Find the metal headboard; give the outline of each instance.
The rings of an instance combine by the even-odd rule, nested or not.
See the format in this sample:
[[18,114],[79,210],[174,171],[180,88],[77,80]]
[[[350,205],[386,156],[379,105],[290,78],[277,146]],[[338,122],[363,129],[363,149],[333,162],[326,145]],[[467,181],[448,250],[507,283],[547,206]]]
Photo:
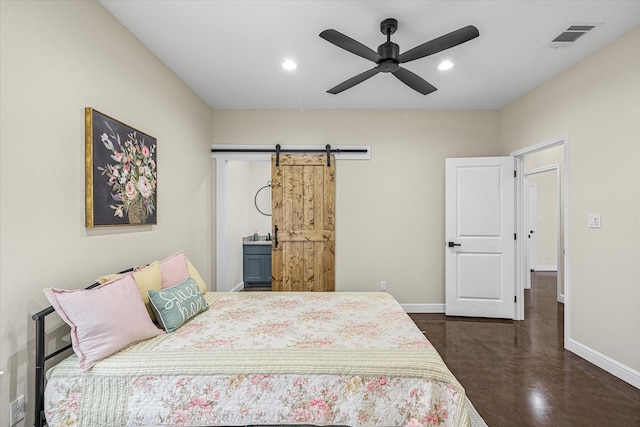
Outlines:
[[[44,413],[44,397],[45,375],[45,367],[46,361],[72,348],[71,343],[65,346],[55,350],[50,353],[46,353],[45,338],[46,333],[45,328],[45,318],[50,314],[55,312],[54,307],[50,306],[31,316],[35,323],[36,334],[35,338],[36,342],[35,349],[35,393],[34,416],[34,427],[43,427],[47,425]],[[91,289],[100,285],[100,283],[96,282],[84,289]],[[133,267],[117,273],[122,274],[128,272],[133,271]]]

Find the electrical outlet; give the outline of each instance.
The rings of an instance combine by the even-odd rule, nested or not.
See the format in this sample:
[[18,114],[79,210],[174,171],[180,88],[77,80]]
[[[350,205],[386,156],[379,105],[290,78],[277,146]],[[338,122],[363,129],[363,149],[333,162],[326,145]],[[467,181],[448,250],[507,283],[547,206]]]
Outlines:
[[387,289],[387,282],[385,281],[381,281],[380,284],[380,290],[382,291],[386,291]]
[[24,394],[12,402],[10,404],[10,425],[12,426],[16,424],[25,418],[25,409]]

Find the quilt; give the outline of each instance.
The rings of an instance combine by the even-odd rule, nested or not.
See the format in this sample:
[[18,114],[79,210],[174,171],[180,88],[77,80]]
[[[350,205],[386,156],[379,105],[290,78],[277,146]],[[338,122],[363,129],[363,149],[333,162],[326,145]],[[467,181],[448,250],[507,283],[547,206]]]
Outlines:
[[73,355],[48,370],[45,394],[45,414],[49,426],[223,426],[300,424],[366,426],[469,426],[469,416],[464,390],[432,346],[392,296],[386,293],[290,293],[258,292],[210,293],[204,295],[211,307],[175,331],[131,346],[103,360],[85,373],[77,369],[77,357]]

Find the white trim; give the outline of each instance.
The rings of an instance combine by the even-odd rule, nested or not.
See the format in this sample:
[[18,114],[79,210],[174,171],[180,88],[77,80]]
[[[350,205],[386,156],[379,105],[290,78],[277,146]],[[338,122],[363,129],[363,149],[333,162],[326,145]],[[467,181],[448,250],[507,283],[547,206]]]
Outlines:
[[626,382],[639,389],[640,389],[640,372],[620,363],[613,359],[596,351],[585,345],[573,339],[569,339],[567,344],[566,349],[608,372]]
[[227,183],[227,160],[223,158],[216,158],[216,204],[215,208],[216,226],[216,290],[221,292],[228,291],[225,285],[227,281],[227,267],[226,228],[226,191],[221,191],[221,189],[226,189]]
[[445,313],[445,304],[401,304],[402,308],[408,313]]
[[230,292],[239,292],[243,290],[244,288],[244,282],[241,282],[238,284],[229,291]]
[[526,176],[542,173],[550,171],[559,170],[560,168],[560,164],[555,163],[557,164],[552,164],[547,166],[529,170],[525,171],[524,174]]
[[537,265],[534,267],[534,271],[541,272],[557,272],[558,268],[558,266],[556,265]]
[[539,151],[542,151],[556,146],[561,145],[568,140],[568,136],[569,135],[565,134],[558,137],[552,138],[541,142],[510,153],[510,155],[515,157],[524,155]]
[[515,255],[514,294],[516,298],[514,314],[513,320],[524,320],[524,290],[527,286],[530,266],[526,255],[527,253],[525,246],[528,244],[523,237],[527,232],[527,224],[525,224],[525,212],[526,208],[525,195],[526,194],[525,187],[527,183],[523,174],[524,160],[522,155],[514,155],[515,163],[516,176],[515,189],[515,229],[516,235],[521,237],[515,241]]

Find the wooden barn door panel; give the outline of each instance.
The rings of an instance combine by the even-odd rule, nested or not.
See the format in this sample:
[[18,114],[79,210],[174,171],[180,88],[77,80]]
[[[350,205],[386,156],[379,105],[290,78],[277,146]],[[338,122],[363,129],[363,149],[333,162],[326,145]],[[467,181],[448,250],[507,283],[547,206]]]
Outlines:
[[279,160],[279,166],[276,166],[276,155],[272,156],[272,225],[275,239],[272,249],[272,291],[333,291],[335,287],[334,255],[335,251],[335,209],[335,158],[331,155],[331,166],[327,166],[327,155],[303,155],[281,154]]

